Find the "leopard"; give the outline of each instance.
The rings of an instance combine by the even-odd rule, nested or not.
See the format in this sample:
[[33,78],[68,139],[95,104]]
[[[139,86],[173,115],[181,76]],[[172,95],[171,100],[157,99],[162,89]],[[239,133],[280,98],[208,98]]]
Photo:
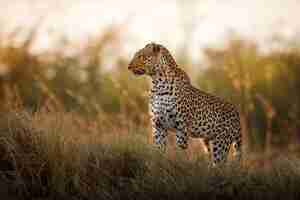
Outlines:
[[191,80],[186,72],[178,66],[174,58],[166,47],[157,43],[152,42],[147,44],[136,52],[128,65],[128,70],[137,76],[146,75],[150,78],[151,85],[149,95],[149,109],[154,143],[162,152],[166,152],[167,138],[169,131],[174,129],[176,145],[179,149],[185,150],[188,148],[189,138],[198,138],[202,139],[208,153],[210,162],[214,165],[227,162],[230,148],[233,147],[233,158],[237,161],[241,160],[242,153],[241,149],[242,145],[241,127],[240,118],[238,107],[224,99],[215,95],[201,90],[192,85]]

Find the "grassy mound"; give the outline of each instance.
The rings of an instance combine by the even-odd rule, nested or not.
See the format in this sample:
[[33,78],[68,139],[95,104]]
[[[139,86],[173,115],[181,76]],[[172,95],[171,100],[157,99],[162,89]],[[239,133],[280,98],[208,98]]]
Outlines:
[[33,113],[17,110],[6,114],[0,118],[0,164],[1,180],[11,186],[11,192],[16,192],[20,199],[44,198],[57,199],[69,198],[74,199],[198,199],[202,197],[216,198],[255,199],[275,199],[279,198],[292,199],[298,199],[300,195],[299,187],[300,181],[300,159],[295,158],[279,157],[275,159],[266,167],[260,167],[245,162],[243,166],[234,166],[229,164],[215,168],[210,168],[206,159],[199,154],[191,157],[188,152],[173,151],[166,154],[162,154],[153,148],[145,136],[132,130],[125,133],[117,131],[103,134],[100,126],[92,127],[90,123],[71,113],[39,112]]

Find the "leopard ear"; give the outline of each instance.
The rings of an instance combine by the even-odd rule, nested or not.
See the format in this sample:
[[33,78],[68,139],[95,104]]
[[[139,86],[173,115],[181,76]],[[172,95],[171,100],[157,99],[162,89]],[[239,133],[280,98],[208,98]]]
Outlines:
[[153,43],[153,53],[159,53],[160,51],[160,45]]

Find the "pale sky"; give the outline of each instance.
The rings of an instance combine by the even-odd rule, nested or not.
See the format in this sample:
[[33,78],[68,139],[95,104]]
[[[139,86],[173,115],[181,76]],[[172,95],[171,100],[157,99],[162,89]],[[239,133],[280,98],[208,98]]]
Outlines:
[[[17,26],[29,27],[36,23],[40,17],[44,17],[40,32],[40,36],[37,42],[37,46],[42,49],[47,48],[51,45],[51,37],[45,33],[51,31],[53,35],[58,34],[64,34],[72,40],[78,41],[83,40],[89,36],[98,33],[109,24],[117,24],[124,25],[121,35],[124,51],[132,53],[133,49],[140,48],[148,42],[152,41],[161,43],[173,49],[178,49],[183,43],[186,34],[188,34],[190,50],[196,55],[202,47],[209,45],[214,45],[221,44],[228,35],[230,30],[264,43],[275,33],[279,33],[285,36],[290,37],[300,33],[300,0],[181,0],[143,0],[71,0],[0,0],[0,23],[3,23],[7,29]],[[193,28],[185,32],[183,28],[185,22],[193,24]],[[182,6],[186,8],[182,10]]]

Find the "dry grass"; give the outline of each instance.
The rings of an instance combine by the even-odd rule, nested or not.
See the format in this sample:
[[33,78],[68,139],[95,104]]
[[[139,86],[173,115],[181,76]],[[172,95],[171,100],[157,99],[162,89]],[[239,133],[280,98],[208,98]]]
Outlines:
[[[0,167],[2,179],[12,186],[12,192],[17,192],[19,198],[43,198],[58,199],[63,198],[82,199],[198,199],[202,197],[247,199],[286,198],[298,199],[300,194],[298,187],[300,183],[300,160],[296,158],[287,158],[282,157],[274,159],[268,167],[264,168],[253,165],[254,161],[245,161],[242,167],[228,165],[213,169],[209,167],[206,158],[194,150],[185,153],[174,151],[169,154],[163,155],[152,147],[144,133],[132,130],[125,130],[121,133],[118,129],[103,134],[97,125],[91,126],[91,122],[83,119],[73,113],[39,111],[34,114],[19,110],[15,110],[3,115],[0,120]],[[196,156],[186,156],[192,153]]]

